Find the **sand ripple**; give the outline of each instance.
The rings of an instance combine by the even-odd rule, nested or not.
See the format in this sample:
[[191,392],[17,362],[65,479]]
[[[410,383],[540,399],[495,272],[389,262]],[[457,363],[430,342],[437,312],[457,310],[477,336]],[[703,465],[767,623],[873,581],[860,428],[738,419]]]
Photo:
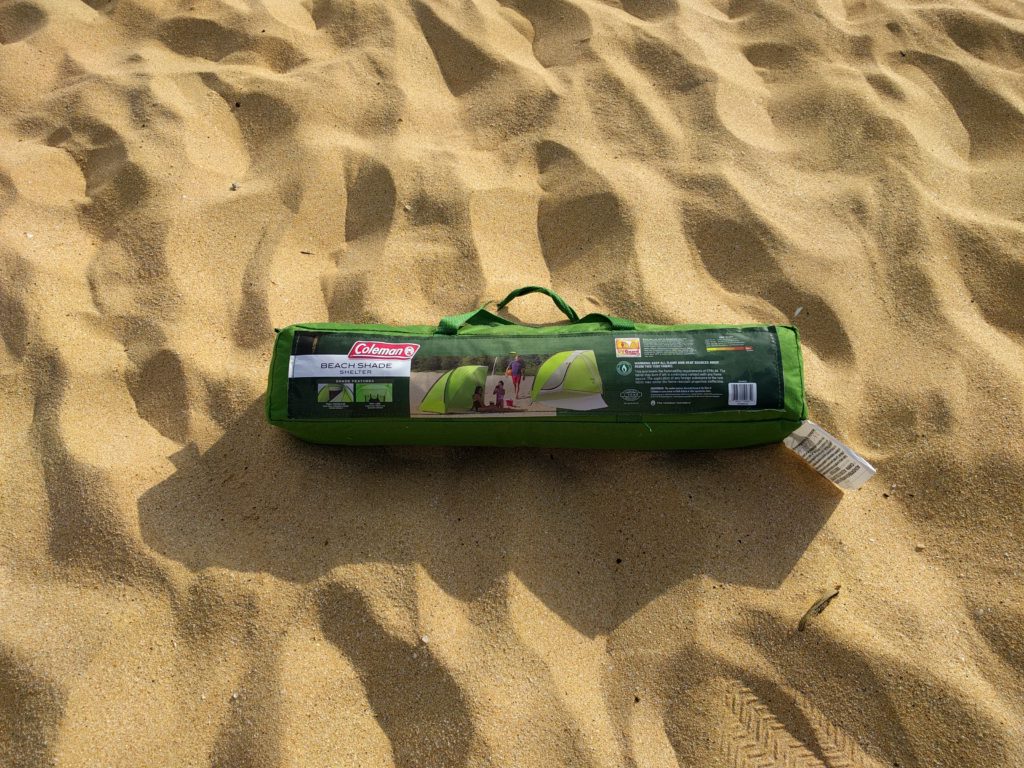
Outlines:
[[[1024,342],[1024,12],[1013,2],[567,0],[162,2],[152,0],[6,0],[0,4],[0,360],[4,397],[0,430],[0,763],[5,765],[396,766],[1024,766],[1023,403]],[[786,322],[799,313],[813,415],[880,466],[877,480],[845,498],[780,448],[678,455],[464,450],[326,449],[301,445],[263,425],[261,396],[273,327],[304,320],[427,322],[527,283],[552,285],[579,308],[656,321]],[[793,630],[803,611],[834,582],[843,592],[804,634]],[[526,321],[556,319],[539,298],[521,306]]]

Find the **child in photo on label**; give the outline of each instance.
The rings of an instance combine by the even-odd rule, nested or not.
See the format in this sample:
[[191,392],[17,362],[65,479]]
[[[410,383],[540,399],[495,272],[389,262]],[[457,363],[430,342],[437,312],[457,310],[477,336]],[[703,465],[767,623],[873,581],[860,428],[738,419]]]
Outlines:
[[499,408],[504,407],[505,391],[503,379],[499,379],[493,391],[495,398],[494,405]]

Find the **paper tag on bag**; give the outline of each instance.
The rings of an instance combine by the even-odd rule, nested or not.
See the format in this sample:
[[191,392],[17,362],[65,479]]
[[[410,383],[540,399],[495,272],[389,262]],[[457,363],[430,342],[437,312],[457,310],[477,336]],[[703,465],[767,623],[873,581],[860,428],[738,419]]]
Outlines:
[[812,421],[806,420],[796,430],[784,439],[784,444],[798,454],[823,476],[841,488],[855,490],[861,488],[876,472],[875,468],[866,460]]

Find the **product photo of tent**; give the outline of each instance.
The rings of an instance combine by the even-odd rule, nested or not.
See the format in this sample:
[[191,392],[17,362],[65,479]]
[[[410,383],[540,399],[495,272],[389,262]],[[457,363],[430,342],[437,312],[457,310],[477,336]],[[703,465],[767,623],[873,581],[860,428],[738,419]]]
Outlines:
[[602,397],[603,385],[598,369],[594,350],[571,350],[554,354],[542,364],[535,378],[531,392],[532,399],[536,402],[546,402],[560,409],[586,411],[608,407]]
[[349,383],[341,383],[339,384],[320,384],[318,387],[318,395],[317,399],[319,403],[338,402],[350,403],[354,402],[353,384]]
[[393,400],[392,389],[392,384],[388,383],[358,383],[356,386],[356,401],[362,403],[369,403],[373,402],[382,403],[390,402]]
[[484,387],[487,375],[487,367],[480,365],[468,365],[455,368],[441,375],[428,390],[420,404],[420,411],[441,414],[470,412],[473,407],[473,396],[477,387]]

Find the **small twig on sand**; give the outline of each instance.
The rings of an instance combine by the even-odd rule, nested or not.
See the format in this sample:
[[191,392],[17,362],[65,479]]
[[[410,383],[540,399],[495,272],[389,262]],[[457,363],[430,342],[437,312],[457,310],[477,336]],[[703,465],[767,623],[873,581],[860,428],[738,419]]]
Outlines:
[[828,592],[818,599],[806,612],[799,621],[798,627],[798,631],[804,631],[809,620],[823,611],[834,598],[838,596],[841,585],[836,585],[833,589]]

